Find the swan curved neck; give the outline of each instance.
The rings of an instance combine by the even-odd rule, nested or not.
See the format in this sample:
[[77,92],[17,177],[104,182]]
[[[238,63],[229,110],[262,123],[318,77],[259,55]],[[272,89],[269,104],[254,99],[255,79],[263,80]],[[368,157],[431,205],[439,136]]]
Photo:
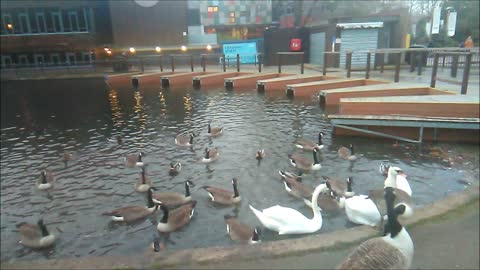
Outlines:
[[318,206],[318,202],[317,204],[318,197],[320,194],[325,188],[325,187],[323,184],[322,186],[318,186],[314,191],[312,195],[312,199],[311,204],[312,202],[313,217],[314,219],[317,218],[321,217],[320,213],[320,209]]
[[388,184],[385,186],[391,186],[389,187],[397,188],[396,178],[396,174],[392,172],[389,172],[387,178],[386,184]]

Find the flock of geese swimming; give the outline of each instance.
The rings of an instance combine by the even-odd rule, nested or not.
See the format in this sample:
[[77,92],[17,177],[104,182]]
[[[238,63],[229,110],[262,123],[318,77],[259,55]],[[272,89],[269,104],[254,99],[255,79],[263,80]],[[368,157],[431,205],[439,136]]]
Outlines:
[[[284,171],[279,171],[285,190],[291,195],[304,201],[313,211],[313,217],[309,218],[293,208],[277,205],[261,210],[249,205],[251,210],[265,228],[283,234],[303,234],[316,232],[322,228],[322,211],[345,209],[346,216],[353,223],[377,227],[384,230],[384,236],[371,239],[363,243],[338,265],[338,269],[366,268],[385,269],[406,269],[410,267],[413,255],[413,243],[408,233],[398,221],[398,217],[408,217],[413,214],[412,191],[405,175],[400,168],[381,164],[378,170],[386,177],[383,188],[369,191],[367,195],[356,195],[352,188],[353,178],[349,176],[346,180],[334,179],[324,176],[324,181],[314,189],[302,183],[302,174],[306,171],[322,169],[316,154],[324,148],[322,141],[324,135],[321,131],[318,135],[318,143],[305,139],[299,139],[294,143],[297,148],[312,153],[313,161],[300,154],[289,154],[288,157],[291,165],[298,170],[298,174]],[[128,206],[101,213],[116,222],[132,222],[144,219],[159,209],[164,213],[157,225],[157,230],[161,233],[168,233],[176,231],[190,222],[194,214],[197,201],[192,199],[190,188],[194,186],[193,181],[184,181],[185,193],[167,192],[153,193],[157,190],[145,171],[146,165],[143,160],[144,153],[124,156],[125,165],[129,167],[140,167],[141,171],[134,189],[140,193],[146,193],[147,206]],[[51,246],[56,240],[56,236],[48,231],[41,218],[36,224],[20,223],[17,227],[21,237],[20,243],[30,248],[41,248]],[[224,219],[227,231],[233,241],[250,244],[261,242],[258,228],[253,228],[239,220],[236,216],[225,215]],[[211,186],[203,186],[212,202],[223,205],[235,205],[241,201],[236,178],[232,179],[233,191]],[[55,178],[51,171],[43,170],[36,185],[39,190],[52,189]],[[180,147],[192,147],[195,134],[180,134],[175,137],[175,144]],[[219,159],[221,153],[215,148],[206,148],[200,163],[211,163]],[[337,153],[343,159],[352,161],[359,157],[355,154],[353,144],[348,147],[341,147]],[[214,138],[223,135],[223,128],[209,126],[206,134]],[[182,165],[179,163],[171,162],[169,172],[171,176],[179,173]],[[265,158],[265,152],[262,148],[256,152],[256,160]],[[158,239],[154,243],[154,250],[159,252],[160,246]],[[70,154],[65,153],[63,158],[66,162],[71,159]],[[122,144],[122,137],[117,137],[117,143]]]

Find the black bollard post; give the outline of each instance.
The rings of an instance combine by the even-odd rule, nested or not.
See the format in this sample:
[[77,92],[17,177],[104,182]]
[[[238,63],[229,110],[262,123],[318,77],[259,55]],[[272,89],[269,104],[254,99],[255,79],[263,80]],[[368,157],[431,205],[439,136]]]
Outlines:
[[439,54],[437,53],[435,53],[434,56],[434,62],[433,64],[431,78],[431,82],[430,87],[434,88],[436,84],[436,79],[438,67],[439,58]]

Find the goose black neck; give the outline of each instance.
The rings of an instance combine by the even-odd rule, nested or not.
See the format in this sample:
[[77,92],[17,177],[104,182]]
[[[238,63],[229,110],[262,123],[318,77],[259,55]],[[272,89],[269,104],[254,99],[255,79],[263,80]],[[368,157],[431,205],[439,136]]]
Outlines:
[[145,184],[146,180],[145,177],[146,179],[145,175],[145,171],[143,170],[142,169],[141,176],[142,180],[142,184]]
[[237,184],[235,181],[233,184],[234,194],[235,199],[237,197],[239,197],[239,192],[238,191]]
[[318,138],[318,145],[322,145],[322,135],[323,134],[319,133]]
[[38,224],[41,230],[43,238],[44,237],[49,235],[49,233],[46,227],[43,223],[40,223]]
[[[387,198],[386,196],[385,201],[386,199],[387,212],[388,220],[385,226],[385,230],[384,234],[386,235],[386,234],[390,233],[390,237],[393,238],[401,231],[402,227],[402,225],[398,222],[397,218],[397,214],[395,213],[394,206],[395,195],[392,194],[391,196]],[[392,190],[393,193],[393,189],[389,188]]]
[[142,155],[139,154],[138,157],[138,162],[142,162]]
[[163,212],[163,216],[160,222],[165,224],[168,223],[168,219],[169,211],[167,207],[161,207],[161,208]]
[[318,164],[319,163],[318,160],[317,154],[314,150],[313,153],[314,164]]
[[42,172],[41,183],[46,184],[47,182],[46,177],[46,173]]
[[152,197],[152,192],[150,188],[147,193],[147,204],[148,208],[151,208],[155,206],[155,202],[154,204]]
[[354,147],[352,144],[350,147],[351,155],[354,155]]
[[189,197],[191,195],[190,192],[189,185],[186,181],[185,184],[185,197]]
[[206,132],[211,133],[211,127],[209,123],[208,127],[208,131]]
[[347,190],[348,192],[352,192],[352,178],[349,178],[347,181]]
[[253,231],[252,241],[259,241],[259,236],[256,230]]
[[189,143],[192,144],[193,144],[193,137],[191,134],[190,137]]
[[209,151],[208,148],[205,152],[205,159],[209,159]]

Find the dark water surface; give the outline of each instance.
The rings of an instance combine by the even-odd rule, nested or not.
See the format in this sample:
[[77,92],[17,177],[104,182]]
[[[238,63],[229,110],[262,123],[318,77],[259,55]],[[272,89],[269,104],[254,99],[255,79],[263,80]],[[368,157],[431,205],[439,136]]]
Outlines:
[[[478,146],[450,144],[424,145],[421,149],[416,145],[376,139],[331,136],[331,127],[314,97],[303,99],[287,99],[283,93],[260,95],[254,90],[226,91],[222,88],[215,90],[194,90],[190,88],[164,90],[153,88],[134,91],[129,88],[109,88],[100,80],[61,80],[2,82],[1,139],[1,261],[12,261],[20,259],[79,257],[93,255],[131,255],[143,253],[157,233],[155,223],[161,214],[136,224],[115,224],[100,213],[119,207],[145,204],[144,196],[135,192],[134,187],[139,172],[139,168],[126,168],[120,159],[126,154],[142,151],[146,154],[147,172],[159,190],[184,192],[183,183],[186,179],[196,183],[191,195],[198,201],[195,216],[189,225],[171,235],[172,242],[167,243],[168,250],[233,244],[226,233],[223,216],[227,214],[237,214],[242,221],[253,226],[260,224],[247,205],[251,204],[260,209],[278,204],[294,208],[311,217],[311,211],[302,202],[289,196],[279,180],[278,170],[292,170],[286,155],[295,151],[293,142],[300,137],[316,140],[318,132],[322,130],[327,134],[320,157],[323,168],[304,177],[304,182],[313,187],[320,183],[322,175],[341,178],[353,175],[357,194],[364,194],[370,189],[383,187],[384,178],[376,170],[381,161],[401,167],[408,175],[415,203],[419,206],[438,200],[450,193],[462,190],[469,187],[459,181],[478,181]],[[33,251],[18,244],[19,236],[15,231],[15,225],[21,222],[35,223],[42,216],[49,229],[60,238],[54,247],[40,251]],[[242,202],[237,208],[213,206],[200,186],[211,185],[231,189],[232,177],[238,178]],[[348,222],[344,213],[323,213],[323,226],[318,234],[356,226]],[[53,169],[57,179],[53,190],[46,192],[36,190],[35,183],[43,168]],[[193,130],[197,135],[193,149],[180,149],[174,143],[175,134]],[[336,152],[339,147],[353,143],[362,157],[352,163],[338,158]],[[218,147],[221,155],[218,161],[209,165],[198,163],[205,147]],[[225,127],[224,135],[212,140],[206,136],[207,125]],[[179,161],[184,165],[180,174],[174,177],[167,175],[170,161]],[[262,241],[269,241],[303,236],[280,236],[263,228]],[[61,158],[64,150],[75,152],[76,159],[65,165]],[[255,151],[265,147],[266,157],[259,164],[255,158]],[[120,146],[108,139],[120,134],[124,139],[124,144]]]

